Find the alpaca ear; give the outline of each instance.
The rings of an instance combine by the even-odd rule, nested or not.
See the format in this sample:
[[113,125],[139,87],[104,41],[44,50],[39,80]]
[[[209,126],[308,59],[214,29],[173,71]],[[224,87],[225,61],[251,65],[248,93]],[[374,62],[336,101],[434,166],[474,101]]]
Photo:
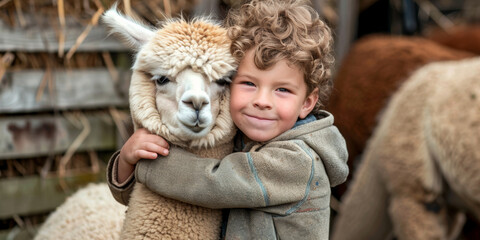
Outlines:
[[115,34],[120,36],[122,41],[129,46],[134,48],[137,53],[142,46],[146,43],[153,37],[155,33],[153,28],[147,26],[133,19],[118,12],[116,5],[115,5],[103,14],[102,20],[110,29],[110,34]]

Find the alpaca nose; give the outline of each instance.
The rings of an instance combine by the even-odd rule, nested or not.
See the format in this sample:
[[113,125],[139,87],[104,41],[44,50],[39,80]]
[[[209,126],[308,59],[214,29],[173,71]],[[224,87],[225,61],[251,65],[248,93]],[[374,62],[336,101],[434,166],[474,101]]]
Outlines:
[[205,106],[209,104],[209,100],[207,95],[203,94],[186,94],[186,95],[183,99],[182,97],[182,102],[191,108],[196,112],[198,118],[199,111]]

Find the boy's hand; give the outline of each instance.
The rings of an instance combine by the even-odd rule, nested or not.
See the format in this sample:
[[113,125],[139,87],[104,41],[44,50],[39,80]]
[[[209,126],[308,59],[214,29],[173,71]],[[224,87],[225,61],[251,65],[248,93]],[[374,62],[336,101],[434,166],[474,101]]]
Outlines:
[[169,146],[167,142],[161,137],[157,135],[152,134],[145,129],[141,128],[134,132],[130,137],[125,143],[122,148],[120,152],[118,166],[118,182],[123,183],[131,174],[134,171],[135,165],[140,159],[156,159],[159,154],[164,156],[168,155],[168,150]]

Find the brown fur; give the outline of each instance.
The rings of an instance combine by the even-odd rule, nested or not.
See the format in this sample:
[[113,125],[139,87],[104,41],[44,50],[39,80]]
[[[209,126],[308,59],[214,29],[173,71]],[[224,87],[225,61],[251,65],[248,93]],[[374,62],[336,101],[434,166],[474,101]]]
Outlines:
[[333,239],[384,239],[391,231],[399,239],[455,239],[458,235],[465,219],[463,212],[456,207],[462,206],[480,221],[480,151],[478,147],[480,143],[480,107],[480,57],[466,60],[430,64],[420,69],[397,91],[388,105],[365,151],[361,164],[347,193],[334,226]]
[[[430,62],[461,59],[474,56],[474,54],[450,49],[423,38],[417,37],[397,37],[381,35],[370,35],[356,42],[342,63],[335,78],[335,83],[331,98],[327,108],[335,117],[335,123],[345,138],[349,154],[349,167],[354,171],[356,158],[359,158],[364,149],[365,145],[377,123],[379,113],[393,93],[414,70]],[[335,195],[340,196],[346,189],[347,182],[336,189]]]
[[426,38],[445,46],[449,47],[453,49],[461,50],[471,52],[480,55],[480,43],[479,45],[480,37],[480,24],[473,24],[471,25],[462,25],[456,26],[446,31],[442,29],[435,29],[431,30],[426,34]]

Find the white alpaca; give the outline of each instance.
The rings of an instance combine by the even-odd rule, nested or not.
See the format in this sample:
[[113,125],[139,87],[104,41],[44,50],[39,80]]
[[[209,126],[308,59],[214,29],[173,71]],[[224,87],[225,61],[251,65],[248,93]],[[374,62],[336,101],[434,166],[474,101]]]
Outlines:
[[[112,32],[120,36],[137,51],[130,88],[130,108],[136,129],[142,127],[165,138],[172,144],[183,147],[201,156],[219,158],[232,152],[233,146],[232,140],[236,130],[229,114],[229,90],[226,84],[230,81],[229,76],[236,68],[236,62],[229,52],[230,41],[226,34],[226,30],[215,23],[206,19],[198,19],[188,23],[184,19],[169,20],[157,31],[119,14],[116,10],[110,9],[103,17],[104,22],[112,28]],[[117,239],[120,234],[122,239],[215,239],[219,236],[221,217],[221,210],[212,210],[183,203],[162,197],[150,191],[143,185],[137,183],[131,197],[126,217],[123,213],[125,208],[114,201],[109,190],[102,184],[98,187],[88,186],[111,196],[102,204],[97,204],[95,195],[87,194],[91,199],[85,207],[67,213],[71,218],[66,217],[66,209],[71,209],[74,203],[85,200],[85,194],[75,194],[52,214],[37,235],[36,240],[51,239]],[[97,223],[103,221],[121,224],[125,218],[122,230]],[[66,224],[72,229],[76,229],[75,235],[61,235]],[[114,209],[117,214],[109,214],[108,205]],[[99,213],[94,216],[89,215],[85,210]],[[93,228],[96,236],[86,233]],[[69,222],[72,217],[79,221]]]
[[35,236],[34,240],[55,240],[59,239],[66,240],[90,239],[107,240],[113,240],[119,238],[125,215],[126,207],[116,201],[110,192],[106,183],[102,183],[94,184],[92,183],[79,190],[71,196],[48,217]]
[[456,239],[462,228],[464,220],[464,211],[468,211],[480,221],[480,57],[465,60],[433,63],[421,68],[412,75],[393,96],[372,136],[364,153],[361,164],[349,189],[344,196],[339,215],[335,221],[332,239],[338,240],[359,239],[386,239],[389,234],[399,239]]
[[[232,152],[235,128],[229,114],[229,92],[226,83],[230,82],[229,75],[236,69],[236,63],[229,51],[231,42],[226,34],[226,30],[215,23],[204,19],[198,19],[189,23],[181,19],[168,21],[156,31],[122,15],[112,8],[103,15],[104,22],[111,27],[113,33],[119,34],[138,51],[134,65],[130,91],[130,109],[136,129],[143,127],[163,137],[172,144],[185,148],[190,151],[204,157],[220,158]],[[194,206],[162,197],[148,190],[144,185],[137,183],[132,193],[121,237],[126,239],[214,239],[219,237],[221,218],[221,211]]]

